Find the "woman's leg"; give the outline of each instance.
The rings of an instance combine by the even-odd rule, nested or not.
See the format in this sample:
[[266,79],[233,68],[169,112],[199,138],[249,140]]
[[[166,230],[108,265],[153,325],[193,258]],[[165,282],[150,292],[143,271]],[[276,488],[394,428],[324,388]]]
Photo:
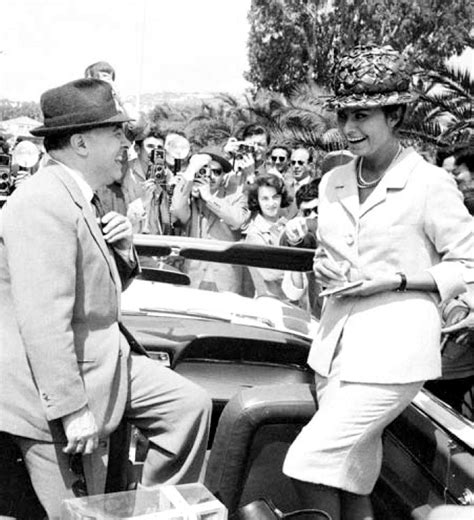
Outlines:
[[[300,509],[320,509],[330,515],[332,520],[341,520],[341,504],[340,495],[341,491],[336,488],[300,481],[301,480],[292,479],[293,484],[297,493],[300,503]],[[321,515],[314,514],[314,519],[321,520]],[[308,514],[307,519],[311,518]]]
[[344,491],[340,491],[341,503],[341,520],[374,520],[373,511],[369,495],[360,495]]

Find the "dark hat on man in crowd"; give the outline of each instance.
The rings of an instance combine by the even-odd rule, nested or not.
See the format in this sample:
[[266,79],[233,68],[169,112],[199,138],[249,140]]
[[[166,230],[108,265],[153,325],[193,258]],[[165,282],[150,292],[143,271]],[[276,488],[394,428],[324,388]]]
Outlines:
[[64,134],[76,130],[85,130],[116,123],[122,123],[132,120],[121,107],[110,84],[102,80],[89,78],[87,79],[79,79],[46,91],[41,97],[40,103],[44,118],[44,124],[30,131],[33,136],[47,136]]
[[357,107],[368,108],[409,103],[415,100],[416,96],[411,90],[411,72],[405,57],[391,47],[392,46],[358,46],[341,56],[335,67],[334,82],[333,86],[335,94],[325,102],[325,107],[331,110],[337,110],[349,107]]
[[225,158],[223,151],[219,147],[215,146],[209,146],[202,149],[198,154],[206,154],[211,156],[212,160],[218,162],[222,166],[224,173],[228,173],[232,170],[232,166],[230,162]]

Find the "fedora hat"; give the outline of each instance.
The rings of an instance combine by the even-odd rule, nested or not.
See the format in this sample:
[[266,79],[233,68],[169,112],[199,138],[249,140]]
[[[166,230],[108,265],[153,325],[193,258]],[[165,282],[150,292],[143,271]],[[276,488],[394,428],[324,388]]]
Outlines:
[[111,86],[107,82],[97,79],[79,79],[49,90],[42,94],[40,103],[44,118],[44,124],[30,131],[33,136],[42,136],[59,135],[73,131],[90,129],[110,124],[126,122],[132,120],[122,109]]
[[209,146],[202,149],[198,154],[205,154],[209,155],[212,159],[220,164],[223,169],[224,173],[228,173],[232,170],[232,166],[230,162],[225,158],[223,152],[219,147],[213,146]]
[[337,110],[348,107],[360,107],[367,108],[409,103],[415,100],[417,96],[411,91],[411,74],[407,63],[404,57],[390,46],[357,46],[342,56],[335,66],[334,82],[333,86],[335,95],[326,100],[325,107],[331,110]]

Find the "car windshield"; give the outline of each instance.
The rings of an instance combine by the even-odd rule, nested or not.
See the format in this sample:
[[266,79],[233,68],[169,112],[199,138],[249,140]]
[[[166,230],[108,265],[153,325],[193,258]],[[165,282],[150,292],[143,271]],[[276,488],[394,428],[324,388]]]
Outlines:
[[[317,295],[311,292],[309,280],[311,276],[309,269],[313,251],[304,249],[296,250],[285,247],[262,247],[254,245],[181,237],[136,235],[135,242],[139,251],[142,271],[141,280],[136,280],[123,295],[122,309],[127,312],[170,313],[250,325],[264,329],[271,329],[291,333],[311,340],[315,333],[318,321],[318,310],[314,311]],[[282,297],[284,283],[289,283],[289,296]],[[265,287],[265,280],[272,277],[272,292]],[[256,289],[254,279],[258,285],[261,280],[260,292]]]

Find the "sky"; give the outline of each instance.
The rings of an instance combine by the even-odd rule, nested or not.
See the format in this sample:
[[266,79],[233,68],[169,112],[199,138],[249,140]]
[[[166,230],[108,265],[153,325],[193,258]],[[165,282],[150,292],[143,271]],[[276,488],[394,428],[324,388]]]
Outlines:
[[[0,97],[20,101],[39,101],[41,93],[48,89],[83,76],[86,66],[98,61],[108,61],[116,70],[116,87],[122,97],[165,91],[180,92],[228,92],[237,96],[250,86],[243,78],[244,71],[248,69],[247,46],[249,27],[247,16],[251,0],[1,0],[2,26],[0,32]],[[471,48],[462,61],[463,65],[473,67],[474,56]]]
[[2,27],[0,31],[0,97],[20,101],[39,101],[41,93],[48,89],[83,76],[85,68],[96,61],[107,61],[115,68],[117,88],[122,96],[164,91],[185,92],[219,92],[242,93],[249,85],[243,78],[244,71],[248,68],[247,45],[249,26],[247,18],[251,0],[2,0]]

